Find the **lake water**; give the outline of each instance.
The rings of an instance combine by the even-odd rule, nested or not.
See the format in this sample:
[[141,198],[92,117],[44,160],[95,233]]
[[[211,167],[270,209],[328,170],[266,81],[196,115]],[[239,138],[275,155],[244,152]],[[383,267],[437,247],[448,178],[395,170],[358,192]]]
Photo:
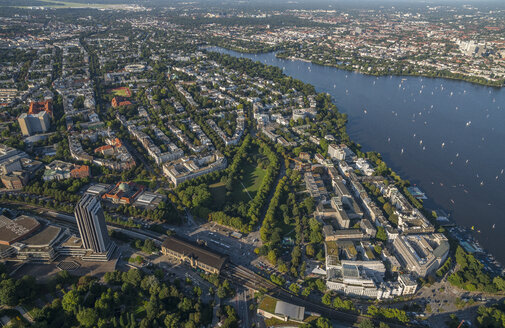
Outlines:
[[348,132],[352,140],[362,145],[364,151],[374,150],[380,152],[388,165],[405,179],[418,186],[427,194],[429,207],[446,209],[457,224],[468,227],[475,226],[475,235],[483,247],[490,251],[501,263],[505,262],[505,89],[486,87],[458,81],[417,77],[374,77],[304,62],[276,58],[274,53],[262,54],[245,54],[218,48],[211,49],[238,57],[244,57],[282,68],[285,74],[314,85],[317,91],[330,93],[340,111],[349,114]]

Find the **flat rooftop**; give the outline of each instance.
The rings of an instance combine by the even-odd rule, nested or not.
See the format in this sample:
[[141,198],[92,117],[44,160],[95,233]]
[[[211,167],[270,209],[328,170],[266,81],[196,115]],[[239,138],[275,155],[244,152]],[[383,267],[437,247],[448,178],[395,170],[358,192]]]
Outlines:
[[36,219],[25,215],[17,217],[17,218],[12,220],[3,215],[0,215],[0,243],[4,244],[9,245],[15,242],[24,238],[34,231],[39,228],[40,224]]
[[39,247],[49,246],[56,239],[60,233],[62,229],[59,227],[49,225],[39,232],[29,238],[27,238],[21,242],[25,244],[30,247],[36,246]]
[[295,305],[278,300],[275,307],[275,314],[278,314],[286,316],[291,319],[293,319],[299,321],[303,321],[305,312],[305,308],[300,306]]

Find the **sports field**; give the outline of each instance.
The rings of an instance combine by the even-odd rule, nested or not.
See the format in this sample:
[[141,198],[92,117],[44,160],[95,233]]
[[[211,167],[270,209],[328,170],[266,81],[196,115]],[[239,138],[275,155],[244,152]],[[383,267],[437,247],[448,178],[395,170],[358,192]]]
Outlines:
[[122,87],[118,88],[110,90],[110,92],[116,96],[125,97],[131,97],[131,92],[129,88],[125,87]]

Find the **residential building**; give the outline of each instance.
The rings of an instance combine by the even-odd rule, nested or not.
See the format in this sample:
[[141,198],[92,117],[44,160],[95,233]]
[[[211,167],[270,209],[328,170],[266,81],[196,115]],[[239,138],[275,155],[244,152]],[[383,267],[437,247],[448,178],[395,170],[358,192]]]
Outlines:
[[421,277],[424,277],[438,269],[440,265],[444,262],[448,255],[449,251],[449,244],[447,238],[441,234],[437,233],[438,234],[424,235],[400,235],[393,240],[393,245],[400,261],[405,268]]
[[317,201],[326,200],[328,196],[328,193],[324,185],[324,183],[320,175],[309,171],[310,172],[305,172],[304,177],[305,184],[308,191],[311,196]]
[[344,161],[345,159],[345,152],[342,148],[335,144],[331,144],[329,145],[328,146],[328,154],[332,159],[336,159],[340,161]]
[[418,285],[416,281],[409,275],[405,274],[400,274],[398,277],[398,281],[403,290],[401,295],[411,295],[415,294]]
[[78,165],[61,161],[60,160],[56,160],[46,165],[44,173],[42,177],[44,181],[61,180],[72,178],[81,178],[90,177],[90,170],[89,166],[85,165]]
[[29,175],[26,172],[22,171],[15,171],[1,176],[1,180],[4,186],[8,189],[22,189],[27,183],[29,179]]
[[342,230],[337,230],[332,232],[332,233],[325,236],[325,240],[328,241],[349,240],[362,240],[367,239],[367,236],[359,229],[346,229]]
[[362,219],[360,222],[360,227],[366,234],[372,238],[375,237],[377,231],[370,221],[371,220],[366,219]]
[[51,118],[55,117],[53,116],[52,105],[52,101],[50,100],[44,100],[46,101],[35,102],[31,102],[29,106],[29,110],[27,114],[34,115],[42,111],[45,111]]
[[220,170],[225,169],[227,165],[227,159],[221,154],[217,152],[213,154],[202,158],[194,156],[187,156],[173,162],[164,164],[163,169],[164,174],[177,186],[184,181],[193,179],[199,176]]

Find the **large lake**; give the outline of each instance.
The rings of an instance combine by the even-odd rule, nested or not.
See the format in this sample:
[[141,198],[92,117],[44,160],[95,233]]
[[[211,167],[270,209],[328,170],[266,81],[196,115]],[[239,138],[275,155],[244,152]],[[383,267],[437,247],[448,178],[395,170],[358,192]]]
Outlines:
[[428,195],[430,207],[446,209],[457,224],[468,227],[475,226],[475,233],[482,246],[491,252],[501,263],[505,262],[505,89],[491,88],[453,80],[412,77],[374,77],[301,61],[276,58],[274,53],[260,54],[245,54],[218,48],[209,49],[239,57],[244,57],[282,68],[285,74],[314,85],[317,91],[330,93],[340,111],[349,114],[348,133],[354,141],[362,145],[364,151],[373,150],[380,152],[387,164],[404,178],[419,186]]

